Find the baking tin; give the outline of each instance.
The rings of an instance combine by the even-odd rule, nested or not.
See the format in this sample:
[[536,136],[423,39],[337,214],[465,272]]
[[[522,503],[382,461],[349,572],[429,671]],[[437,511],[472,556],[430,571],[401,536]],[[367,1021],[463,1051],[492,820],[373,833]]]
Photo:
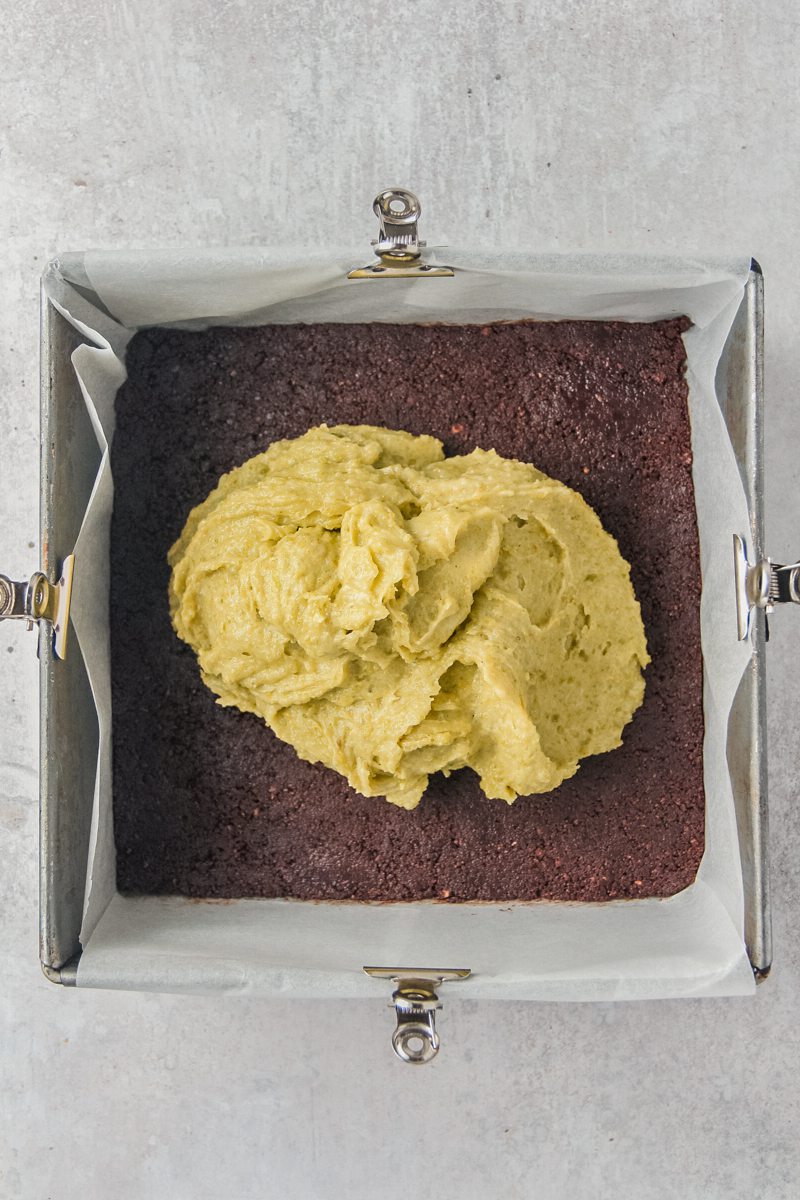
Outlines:
[[[42,622],[39,634],[41,690],[40,797],[40,956],[44,972],[52,981],[74,986],[80,949],[79,937],[85,889],[98,732],[90,686],[79,654],[56,659],[51,628]],[[69,356],[84,340],[43,294],[41,336],[41,570],[52,580],[74,547],[101,456]],[[735,803],[745,898],[745,942],[756,979],[766,978],[772,959],[768,883],[765,677],[766,613],[758,608],[753,610],[752,654],[730,715],[727,749]],[[742,301],[717,370],[717,391],[744,484],[750,516],[750,558],[763,559],[763,278],[757,263],[753,262]]]

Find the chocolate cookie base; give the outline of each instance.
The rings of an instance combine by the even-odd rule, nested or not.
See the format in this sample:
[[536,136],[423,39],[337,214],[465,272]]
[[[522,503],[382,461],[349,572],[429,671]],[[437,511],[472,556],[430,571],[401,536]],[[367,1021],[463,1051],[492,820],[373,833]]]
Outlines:
[[[704,834],[702,667],[699,629],[700,575],[682,334],[689,322],[678,319],[648,324],[578,322],[501,324],[490,326],[300,325],[184,332],[153,329],[137,334],[128,348],[128,380],[119,393],[112,458],[116,490],[111,539],[111,611],[115,829],[119,888],[129,893],[375,900],[601,900],[673,894],[693,881],[702,854]],[[644,701],[615,752],[585,760],[576,776],[548,795],[521,798],[512,806],[484,798],[471,771],[433,779],[420,807],[411,813],[356,794],[336,772],[302,761],[254,716],[219,707],[200,679],[194,654],[176,638],[169,620],[167,552],[194,507],[226,472],[279,438],[295,437],[321,422],[385,425],[440,437],[451,455],[482,447],[532,463],[581,492],[616,538],[631,568],[652,655]]]

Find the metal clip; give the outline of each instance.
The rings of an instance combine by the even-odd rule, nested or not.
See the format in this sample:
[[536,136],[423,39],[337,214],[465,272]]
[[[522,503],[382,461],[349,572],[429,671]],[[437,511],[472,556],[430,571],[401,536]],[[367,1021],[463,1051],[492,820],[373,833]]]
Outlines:
[[441,1046],[435,1023],[435,1012],[442,1007],[436,990],[444,981],[455,981],[467,978],[471,974],[470,969],[387,968],[364,966],[364,972],[374,978],[389,979],[396,985],[389,1007],[395,1008],[397,1024],[392,1036],[393,1051],[402,1061],[414,1065],[423,1065],[436,1057]]
[[762,609],[769,615],[773,610],[776,603],[800,603],[800,563],[784,565],[773,562],[769,557],[752,564],[748,560],[746,544],[741,536],[734,535],[734,557],[738,640],[745,640],[750,632],[753,609]]
[[35,572],[27,582],[13,580],[0,574],[0,620],[15,619],[25,620],[28,631],[32,629],[35,622],[47,621],[52,625],[55,655],[62,660],[65,656],[74,566],[74,555],[68,555],[64,562],[58,583],[52,584],[42,572]]
[[407,278],[412,277],[453,277],[453,268],[421,262],[421,251],[427,244],[418,237],[418,220],[421,214],[421,205],[416,195],[406,189],[394,188],[382,191],[373,201],[373,209],[379,220],[380,230],[378,239],[371,242],[378,256],[377,261],[362,268],[351,270],[348,274],[348,279]]

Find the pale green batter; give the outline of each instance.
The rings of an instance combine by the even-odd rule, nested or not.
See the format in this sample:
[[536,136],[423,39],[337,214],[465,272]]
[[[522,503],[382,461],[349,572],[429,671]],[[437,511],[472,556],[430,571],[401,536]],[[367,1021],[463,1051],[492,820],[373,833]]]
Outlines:
[[224,704],[256,713],[304,759],[334,767],[364,796],[381,796],[407,809],[418,805],[431,773],[473,767],[487,796],[512,801],[519,795],[549,791],[576,772],[580,758],[613,749],[644,695],[642,669],[649,660],[638,602],[616,543],[580,495],[530,466],[481,450],[447,460],[437,439],[368,426],[321,426],[292,441],[279,442],[224,477],[205,502],[193,510],[171,554],[170,600],[175,630],[198,655],[203,679]]

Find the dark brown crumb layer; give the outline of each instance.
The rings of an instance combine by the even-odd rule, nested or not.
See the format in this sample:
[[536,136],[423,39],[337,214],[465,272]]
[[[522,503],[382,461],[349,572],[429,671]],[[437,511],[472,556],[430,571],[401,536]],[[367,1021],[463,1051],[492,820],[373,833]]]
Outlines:
[[[573,322],[504,324],[488,327],[342,325],[215,329],[201,334],[153,329],[136,335],[129,348],[127,382],[119,393],[113,455],[116,494],[112,528],[111,624],[113,673],[114,809],[119,887],[125,892],[182,894],[199,897],[283,896],[335,899],[551,899],[589,901],[672,894],[692,882],[702,853],[704,831],[702,678],[699,621],[700,579],[682,334],[689,322],[680,319],[650,324]],[[632,568],[653,661],[647,672],[646,698],[617,751],[585,761],[577,776],[549,795],[519,799],[514,806],[484,799],[472,772],[436,779],[414,813],[356,795],[334,771],[303,762],[253,716],[219,708],[201,682],[193,653],[173,634],[168,614],[166,554],[192,507],[204,498],[222,474],[279,438],[295,437],[321,422],[383,425],[438,436],[452,455],[480,446],[532,463],[581,492],[617,539]]]

